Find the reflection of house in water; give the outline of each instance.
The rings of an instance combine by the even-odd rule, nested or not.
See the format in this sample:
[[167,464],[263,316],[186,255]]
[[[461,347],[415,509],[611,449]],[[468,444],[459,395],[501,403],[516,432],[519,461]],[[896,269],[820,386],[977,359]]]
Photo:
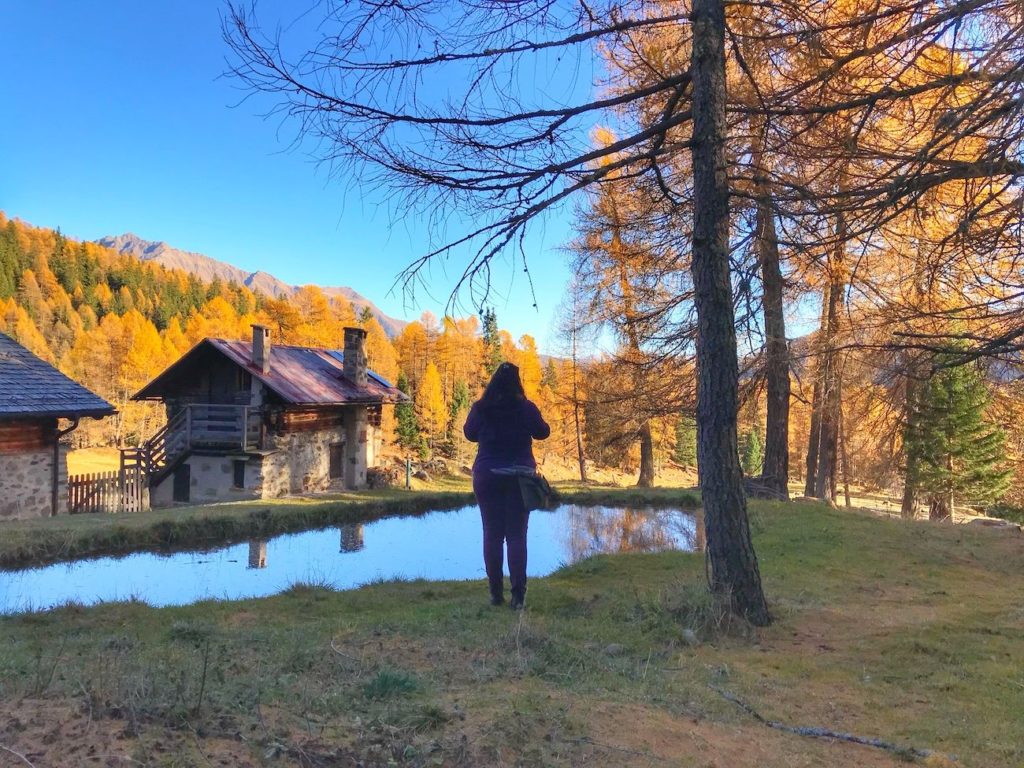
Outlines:
[[364,526],[360,523],[348,523],[340,526],[340,552],[345,553],[351,553],[361,551],[364,547]]
[[250,540],[249,545],[248,568],[253,569],[263,569],[267,567],[267,540]]

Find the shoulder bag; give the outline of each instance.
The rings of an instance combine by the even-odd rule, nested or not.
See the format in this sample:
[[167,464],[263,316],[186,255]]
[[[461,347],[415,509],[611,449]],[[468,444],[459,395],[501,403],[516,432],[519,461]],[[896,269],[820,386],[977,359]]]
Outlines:
[[559,499],[557,493],[543,475],[533,468],[526,466],[515,466],[491,469],[493,474],[516,477],[524,506],[527,511],[542,510],[555,510],[559,505]]

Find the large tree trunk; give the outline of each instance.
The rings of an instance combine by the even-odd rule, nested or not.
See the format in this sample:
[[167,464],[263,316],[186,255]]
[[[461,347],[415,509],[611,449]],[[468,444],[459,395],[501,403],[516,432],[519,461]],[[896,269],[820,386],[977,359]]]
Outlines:
[[904,479],[904,487],[901,504],[901,518],[911,520],[916,518],[917,490],[917,459],[908,449],[909,442],[908,437],[914,429],[916,424],[916,403],[919,384],[914,371],[911,366],[907,372],[905,388],[904,421],[904,448],[906,465]]
[[[847,435],[845,423],[845,418],[840,405],[839,418],[839,439],[840,453],[845,504],[847,508],[851,507],[850,482],[849,484],[850,472],[850,463],[847,442]],[[840,404],[842,401],[841,392],[840,394]]]
[[753,163],[755,176],[754,187],[757,204],[756,238],[763,288],[763,311],[766,342],[766,359],[767,411],[762,483],[767,489],[782,498],[788,499],[789,455],[789,422],[791,390],[789,352],[786,338],[783,293],[784,283],[781,270],[778,238],[764,153],[765,134],[763,126],[757,125],[754,129]]
[[816,484],[820,442],[823,382],[825,373],[822,340],[827,322],[830,291],[827,284],[822,293],[822,304],[819,331],[814,343],[816,363],[812,393],[810,424],[806,457],[806,472],[804,492],[805,497],[814,497],[816,493]]
[[639,431],[640,443],[640,466],[639,475],[637,487],[648,488],[653,487],[655,474],[653,440],[650,423],[649,421],[645,421],[642,425]]
[[905,482],[901,502],[901,516],[903,519],[912,520],[916,518],[916,484],[909,480],[909,475]]
[[[641,335],[638,328],[639,320],[635,308],[632,288],[624,260],[619,258],[619,287],[623,307],[624,329],[627,345],[628,361],[632,368],[634,396],[639,398],[646,388],[645,375],[646,360],[641,343]],[[644,419],[637,431],[640,447],[640,466],[637,486],[647,488],[653,486],[655,473],[654,463],[653,442],[649,420]],[[612,248],[619,251],[622,247],[619,226],[617,223],[612,238]]]
[[[841,254],[837,253],[830,266],[831,272],[827,321],[824,331],[822,364],[823,368],[817,471],[814,496],[834,503],[836,498],[836,478],[838,462],[838,437],[841,402],[840,397],[841,372],[839,354],[835,348],[838,334],[840,305],[845,288]],[[838,251],[845,247],[845,227],[841,222],[841,226],[837,227]]]
[[[929,520],[951,520],[954,507],[953,490],[950,488],[933,492],[929,509]],[[952,478],[953,468],[953,458],[951,454],[947,454],[945,464],[948,476]]]
[[726,128],[725,14],[722,0],[694,0],[692,17],[693,37],[691,69],[693,86],[693,138],[694,220],[692,250],[692,269],[698,325],[697,345],[698,387],[697,397],[698,465],[703,502],[712,590],[729,598],[734,610],[756,625],[768,625],[770,618],[751,539],[737,445],[738,369],[729,259],[729,192],[725,150]]

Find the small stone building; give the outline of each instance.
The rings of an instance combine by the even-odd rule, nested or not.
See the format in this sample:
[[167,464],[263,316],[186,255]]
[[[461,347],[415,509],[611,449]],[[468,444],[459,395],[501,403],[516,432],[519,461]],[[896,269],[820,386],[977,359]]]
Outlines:
[[[115,413],[114,407],[84,387],[78,384],[4,334],[0,332],[0,519],[24,519],[67,513],[67,443],[63,438],[76,428],[82,417],[101,418]],[[61,419],[69,421],[61,428]]]
[[269,331],[264,326],[253,326],[253,338],[248,342],[209,338],[201,342],[134,396],[138,400],[159,400],[166,406],[168,424],[140,449],[125,451],[128,464],[138,460],[149,477],[151,506],[274,497],[340,488],[365,488],[368,468],[374,467],[381,443],[380,421],[383,406],[403,401],[405,394],[366,367],[365,329],[345,328],[344,351],[272,344]]

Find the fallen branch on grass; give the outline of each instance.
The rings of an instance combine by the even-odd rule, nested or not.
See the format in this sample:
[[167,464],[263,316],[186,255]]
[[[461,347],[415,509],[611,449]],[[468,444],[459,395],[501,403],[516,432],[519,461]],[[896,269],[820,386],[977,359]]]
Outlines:
[[[771,728],[785,732],[808,737],[836,740],[868,746],[891,752],[897,755],[924,759],[937,754],[934,750],[917,748],[912,746],[903,746],[875,738],[865,737],[818,727],[800,726],[789,725],[765,718],[751,706],[732,693],[710,684],[708,687],[743,710],[757,721]],[[956,759],[951,756],[947,756],[951,761]]]
[[642,751],[594,741],[588,737],[582,737],[580,738],[572,739],[573,744],[586,745],[602,749],[645,758],[651,761],[670,762],[666,759],[648,751]]
[[350,660],[358,664],[361,664],[361,659],[358,659],[340,650],[336,645],[334,640],[332,639],[330,643],[331,649],[338,655],[342,657]]
[[10,748],[0,744],[0,751],[2,751],[10,754],[17,758],[30,768],[35,768],[34,764],[23,754]]

